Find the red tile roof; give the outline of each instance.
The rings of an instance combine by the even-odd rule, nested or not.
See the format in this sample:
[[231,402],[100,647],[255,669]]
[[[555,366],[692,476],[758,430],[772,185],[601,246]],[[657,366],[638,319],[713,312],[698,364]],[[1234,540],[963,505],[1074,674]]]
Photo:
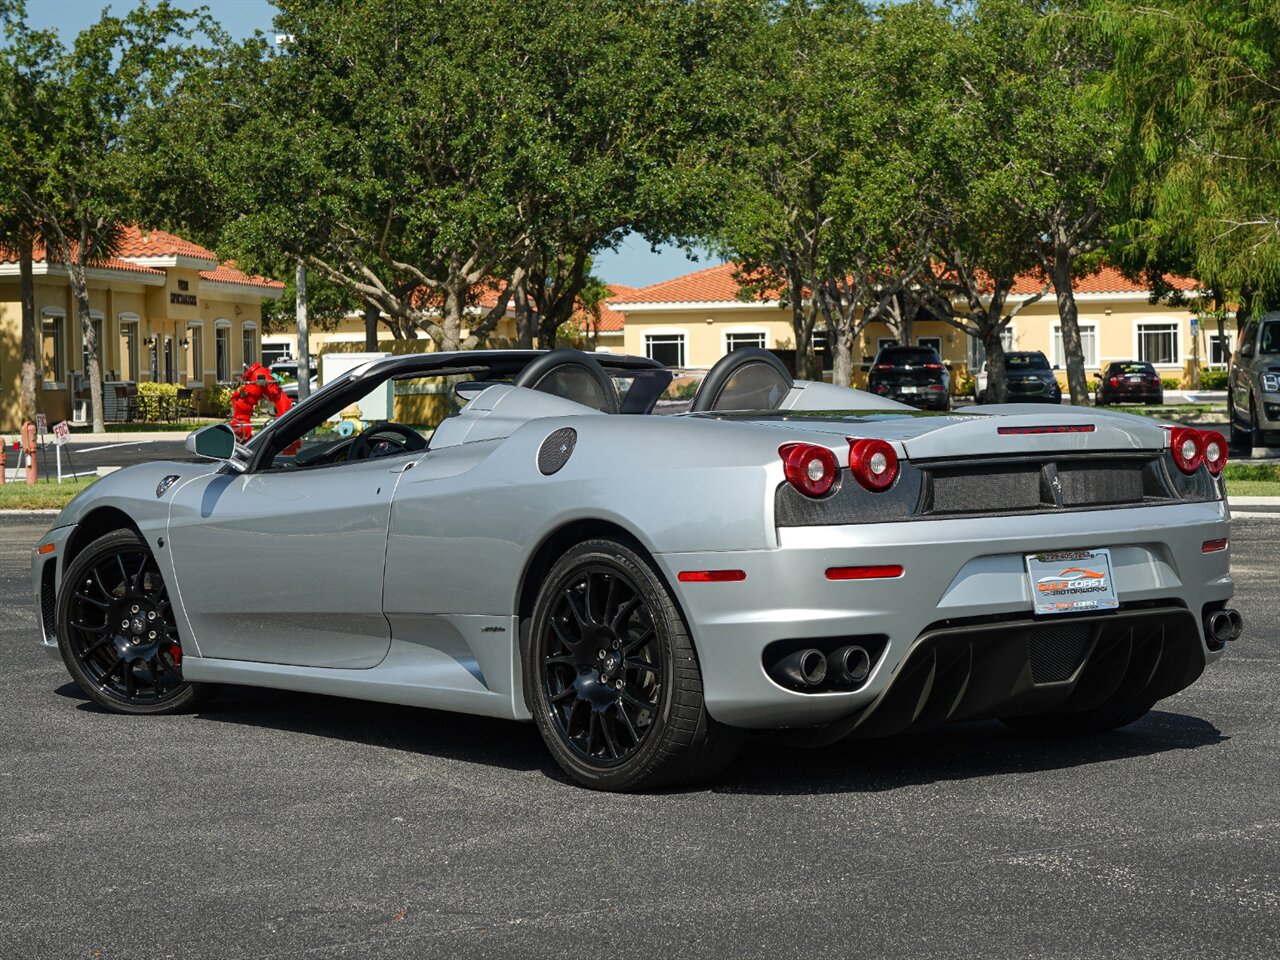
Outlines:
[[623,308],[630,303],[738,301],[739,282],[736,275],[739,268],[736,263],[728,262],[683,275],[672,279],[633,290],[623,295],[610,299],[610,307]]
[[207,260],[215,264],[218,262],[216,254],[206,248],[165,231],[157,229],[144,229],[134,224],[124,226],[122,241],[117,255],[122,258],[165,258],[179,256]]
[[[675,302],[739,302],[738,265],[732,262],[718,265],[638,289],[610,300],[610,305],[623,312],[628,304]],[[1146,286],[1126,279],[1116,268],[1106,266],[1096,273],[1077,279],[1073,288],[1076,294],[1146,293]],[[1043,276],[1035,273],[1021,275],[1015,282],[1012,292],[1017,295],[1031,295],[1040,291],[1044,284]],[[1181,277],[1168,277],[1170,284],[1179,290],[1188,291],[1198,288],[1197,280]]]
[[284,283],[266,277],[247,274],[237,268],[235,261],[227,261],[220,264],[215,270],[207,271],[202,271],[198,274],[202,280],[259,287],[278,290],[284,290]]
[[[1074,294],[1147,293],[1147,287],[1144,283],[1131,281],[1123,276],[1120,271],[1110,266],[1103,266],[1098,272],[1076,279],[1073,285]],[[1041,291],[1046,283],[1045,278],[1040,273],[1027,273],[1016,278],[1012,291],[1016,295],[1032,295]],[[1190,291],[1198,288],[1198,282],[1190,278],[1170,276],[1165,279],[1173,287],[1181,291]]]
[[[91,269],[102,269],[115,270],[148,275],[164,276],[164,271],[120,259],[116,257],[110,257],[93,263],[89,265]],[[37,241],[33,246],[33,263],[44,263],[47,259],[47,251],[42,241]],[[17,263],[19,259],[17,251],[0,246],[0,263]]]
[[[625,314],[620,310],[615,310],[612,306],[613,301],[625,298],[637,292],[640,288],[619,284],[609,284],[610,297],[602,304],[598,333],[617,333],[623,331],[625,324]],[[584,329],[588,328],[587,318],[582,311],[578,311],[578,326]]]

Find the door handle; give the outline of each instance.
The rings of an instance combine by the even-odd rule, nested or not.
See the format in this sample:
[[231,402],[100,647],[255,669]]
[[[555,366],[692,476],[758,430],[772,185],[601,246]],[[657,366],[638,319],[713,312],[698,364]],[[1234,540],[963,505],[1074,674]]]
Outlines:
[[390,470],[391,475],[398,475],[408,471],[416,465],[417,461],[411,461],[400,465]]

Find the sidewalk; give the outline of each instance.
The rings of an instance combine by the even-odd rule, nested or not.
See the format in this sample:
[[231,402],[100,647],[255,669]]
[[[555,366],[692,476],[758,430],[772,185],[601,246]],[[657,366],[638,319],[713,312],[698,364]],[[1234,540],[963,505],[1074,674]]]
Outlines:
[[73,433],[67,442],[71,445],[105,445],[115,443],[133,443],[151,441],[183,441],[191,431],[175,431],[102,432],[104,433],[82,432]]

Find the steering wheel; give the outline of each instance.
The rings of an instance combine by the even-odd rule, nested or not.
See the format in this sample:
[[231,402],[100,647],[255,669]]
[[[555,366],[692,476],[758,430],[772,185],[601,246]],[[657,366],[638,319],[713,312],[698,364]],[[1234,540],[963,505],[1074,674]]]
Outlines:
[[376,456],[371,439],[381,433],[395,434],[402,439],[398,440],[388,438],[388,442],[393,443],[399,448],[397,452],[411,452],[426,449],[427,441],[416,431],[404,425],[387,421],[373,424],[355,436],[347,446],[347,461],[370,459]]

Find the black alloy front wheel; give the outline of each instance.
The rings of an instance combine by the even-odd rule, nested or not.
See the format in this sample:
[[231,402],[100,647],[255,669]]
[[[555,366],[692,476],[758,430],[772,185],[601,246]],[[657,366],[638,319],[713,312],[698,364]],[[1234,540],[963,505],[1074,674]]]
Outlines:
[[187,710],[213,691],[210,687],[185,681],[182,674],[182,650],[174,612],[160,569],[147,544],[131,529],[111,531],[93,542],[72,560],[63,576],[57,600],[56,615],[59,650],[71,676],[90,699],[110,711],[133,714],[173,713]]
[[525,661],[526,700],[545,741],[561,768],[580,783],[596,789],[633,791],[687,783],[713,776],[731,761],[741,741],[740,732],[716,723],[705,711],[698,660],[686,626],[664,583],[645,557],[628,545],[610,540],[592,540],[571,548],[549,571],[538,594]]

